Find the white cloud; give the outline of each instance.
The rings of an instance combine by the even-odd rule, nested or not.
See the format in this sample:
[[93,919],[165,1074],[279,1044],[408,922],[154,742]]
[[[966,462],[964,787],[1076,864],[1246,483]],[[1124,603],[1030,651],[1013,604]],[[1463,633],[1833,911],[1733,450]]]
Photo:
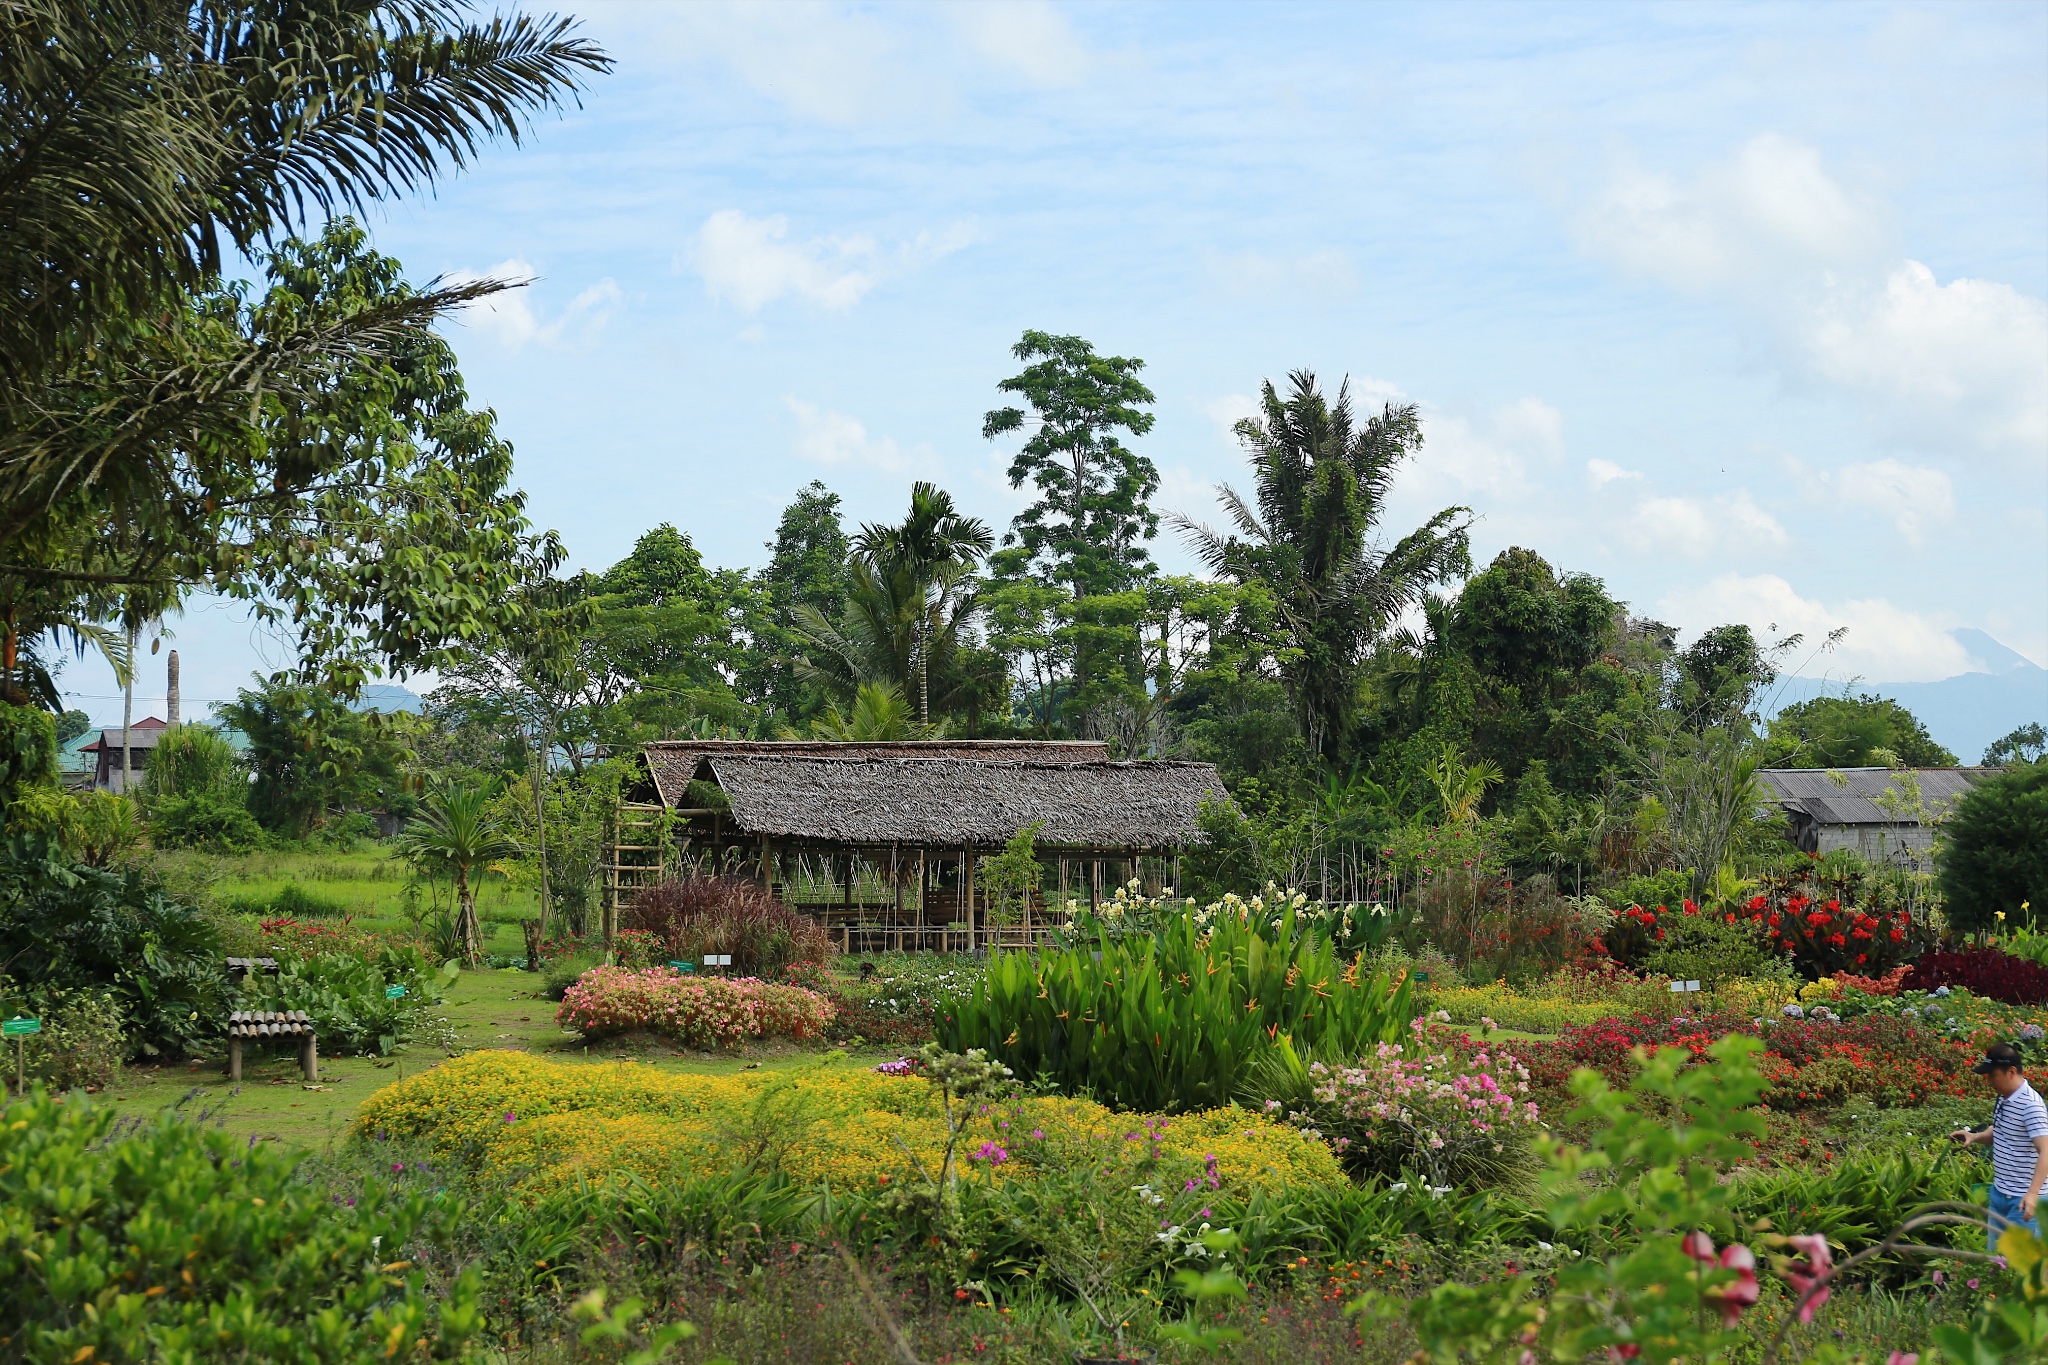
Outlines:
[[1012,4],[981,0],[974,4],[955,6],[948,11],[969,43],[981,56],[998,65],[1013,69],[1041,88],[1075,86],[1085,75],[1090,63],[1089,55],[1063,15],[1045,0],[1016,0]]
[[[1745,576],[1730,573],[1661,599],[1659,611],[1689,636],[1721,623],[1745,623],[1766,640],[1797,632],[1804,636],[1803,645],[1785,660],[1786,669],[1810,676],[1859,677],[1878,683],[1935,680],[1967,671],[1968,651],[1950,635],[1946,625],[1920,613],[1901,608],[1882,598],[1852,599],[1834,607],[1801,596],[1785,579],[1774,575]],[[1845,625],[1849,630],[1832,653],[1818,653],[1828,633]]]
[[694,260],[713,300],[730,303],[749,314],[788,294],[829,309],[843,309],[858,301],[874,284],[874,274],[861,263],[871,260],[876,250],[870,238],[818,238],[802,244],[785,243],[789,221],[782,214],[756,219],[736,210],[722,210],[711,215],[699,231]]
[[936,260],[970,245],[979,235],[971,223],[958,223],[937,232],[927,230],[885,252],[870,236],[818,237],[799,243],[788,242],[788,220],[783,214],[756,218],[730,208],[713,213],[702,226],[688,259],[704,280],[709,296],[751,315],[781,298],[795,297],[832,311],[852,307],[883,278]]
[[1873,206],[1858,200],[1825,173],[1817,150],[1770,133],[1746,143],[1730,161],[1705,168],[1690,184],[1635,169],[1623,169],[1578,219],[1582,242],[1628,271],[1694,293],[1728,285],[1745,287],[1760,279],[1878,258],[1887,236]]
[[669,7],[626,6],[615,12],[633,46],[651,48],[687,62],[724,65],[761,96],[781,104],[801,116],[839,125],[904,111],[932,101],[932,80],[903,50],[905,34],[869,11],[819,0],[784,0],[778,4],[700,3]]
[[1941,470],[1904,464],[1890,458],[1804,476],[1815,499],[1869,509],[1890,520],[1909,544],[1924,545],[1928,531],[1953,520],[1956,509],[1953,483]]
[[1209,255],[1206,265],[1212,277],[1228,294],[1259,297],[1280,294],[1303,295],[1318,299],[1349,295],[1357,289],[1358,275],[1346,253],[1332,248],[1290,255],[1275,255],[1253,251]]
[[[1402,481],[1411,482],[1415,491],[1431,499],[1482,494],[1495,496],[1526,491],[1530,463],[1548,464],[1563,452],[1563,416],[1557,409],[1537,398],[1524,398],[1499,407],[1476,422],[1459,415],[1424,410],[1423,419],[1424,441],[1420,454]],[[1354,388],[1373,397],[1362,406],[1369,411],[1383,402],[1400,402],[1405,396],[1393,385],[1369,379]]]
[[1946,414],[1960,415],[1986,444],[2037,453],[2048,445],[2048,303],[1998,282],[1958,278],[1942,286],[1927,266],[1909,259],[1887,272],[1881,287],[1841,285],[1825,293],[1806,324],[1805,341],[1818,372],[1846,386],[1888,397],[1894,404],[1914,410],[1915,423],[1927,438],[1939,440],[1947,429]]
[[1494,414],[1494,429],[1499,438],[1508,442],[1532,447],[1553,455],[1561,453],[1563,446],[1563,416],[1560,410],[1534,397],[1518,400],[1503,407]]
[[[553,319],[545,319],[534,310],[530,283],[492,295],[465,307],[457,315],[464,325],[514,351],[534,343],[551,346],[588,342],[623,305],[623,294],[609,276],[580,292]],[[536,277],[535,267],[521,258],[505,260],[483,272],[453,271],[445,278],[450,285],[485,279],[531,281]]]
[[929,463],[927,451],[906,452],[892,437],[871,438],[864,424],[852,416],[827,410],[812,402],[787,395],[783,401],[797,423],[795,450],[801,458],[818,464],[897,473]]
[[1985,448],[2037,454],[2048,441],[2048,303],[1996,281],[1959,278],[1942,285],[1928,265],[1898,255],[1882,210],[1830,177],[1816,150],[1773,133],[1749,141],[1728,161],[1704,168],[1689,182],[1626,168],[1578,215],[1581,244],[1626,272],[1688,293],[1728,297],[1758,319],[1775,338],[1791,371],[1875,402],[1885,410],[1884,434],[1930,448],[1951,447],[1959,432]]
[[1620,526],[1621,538],[1638,551],[1700,559],[1717,554],[1746,553],[1783,547],[1790,539],[1781,524],[1754,501],[1747,489],[1711,498],[1648,496],[1637,503],[1632,518]]
[[1596,458],[1587,461],[1586,467],[1589,477],[1596,487],[1603,487],[1610,483],[1621,480],[1641,480],[1644,476],[1640,471],[1630,470],[1604,459]]

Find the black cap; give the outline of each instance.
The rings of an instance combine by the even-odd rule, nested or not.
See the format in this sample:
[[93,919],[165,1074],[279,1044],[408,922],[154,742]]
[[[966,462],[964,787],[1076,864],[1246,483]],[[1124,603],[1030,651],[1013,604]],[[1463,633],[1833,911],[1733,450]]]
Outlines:
[[2019,1049],[2015,1044],[2000,1042],[1987,1046],[1983,1058],[1971,1069],[1978,1074],[1987,1074],[1995,1070],[2009,1068],[2017,1070],[2022,1068],[2023,1060]]

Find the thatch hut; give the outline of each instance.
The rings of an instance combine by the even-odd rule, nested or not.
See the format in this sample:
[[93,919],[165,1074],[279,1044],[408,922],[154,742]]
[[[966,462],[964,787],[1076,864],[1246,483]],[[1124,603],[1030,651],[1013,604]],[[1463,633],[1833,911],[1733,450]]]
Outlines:
[[[846,948],[948,949],[1032,941],[1062,916],[1068,899],[1094,903],[1135,876],[1154,892],[1177,883],[1179,850],[1201,839],[1197,818],[1203,801],[1229,799],[1212,764],[1110,761],[1104,745],[1091,742],[951,741],[860,743],[793,741],[683,741],[646,746],[640,778],[627,789],[608,877],[607,905],[614,908],[636,888],[676,873],[678,858],[698,868],[757,877],[783,902],[817,916]],[[977,882],[977,864],[1033,824],[1044,879],[1040,890],[997,923]]]

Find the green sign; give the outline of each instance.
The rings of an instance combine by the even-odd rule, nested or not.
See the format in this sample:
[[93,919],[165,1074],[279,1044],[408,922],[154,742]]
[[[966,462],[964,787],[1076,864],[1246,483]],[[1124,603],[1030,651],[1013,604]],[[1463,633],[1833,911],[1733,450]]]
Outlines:
[[0,1021],[0,1036],[13,1036],[39,1034],[42,1027],[40,1019],[23,1017]]
[[671,968],[679,972],[690,973],[694,971],[694,965],[691,961],[679,960],[670,960],[668,964]]
[[401,984],[387,986],[385,994],[387,999],[400,999],[406,995],[406,987]]

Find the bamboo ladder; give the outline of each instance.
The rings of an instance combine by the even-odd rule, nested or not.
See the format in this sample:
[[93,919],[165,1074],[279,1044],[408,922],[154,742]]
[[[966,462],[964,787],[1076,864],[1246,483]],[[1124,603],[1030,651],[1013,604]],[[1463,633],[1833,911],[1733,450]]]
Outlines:
[[664,808],[660,804],[621,801],[615,808],[604,866],[604,889],[601,903],[602,937],[608,949],[617,930],[619,907],[638,890],[660,884],[665,870]]

